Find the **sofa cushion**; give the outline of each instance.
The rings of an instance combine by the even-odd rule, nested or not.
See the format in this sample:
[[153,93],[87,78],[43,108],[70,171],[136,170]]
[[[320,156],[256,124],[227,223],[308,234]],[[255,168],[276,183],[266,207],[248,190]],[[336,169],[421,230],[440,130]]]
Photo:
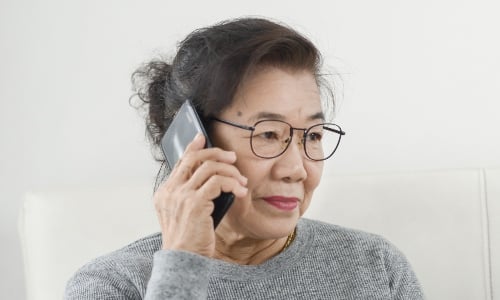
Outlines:
[[[380,234],[390,240],[406,254],[421,282],[428,299],[491,299],[491,283],[496,294],[499,295],[500,211],[500,170],[451,170],[447,171],[325,175],[314,196],[306,217]],[[27,193],[20,218],[20,230],[25,262],[26,282],[28,299],[61,299],[66,281],[79,267],[93,258],[119,248],[143,236],[159,230],[152,202],[152,183],[135,183],[116,187],[65,188],[47,192]],[[493,265],[489,269],[490,258]]]
[[27,299],[61,299],[67,281],[76,270],[91,259],[122,247],[127,244],[146,235],[159,230],[151,199],[152,189],[152,184],[135,184],[116,187],[70,188],[52,191],[33,193],[28,193],[25,198],[20,217],[20,230],[25,267],[25,275],[27,291]]
[[312,204],[306,215],[332,223],[380,234],[387,238],[404,252],[412,265],[429,299],[486,299],[489,295],[488,281],[489,279],[485,219],[485,204],[483,182],[483,174],[481,170],[453,170],[448,171],[386,173],[324,176],[314,196]]

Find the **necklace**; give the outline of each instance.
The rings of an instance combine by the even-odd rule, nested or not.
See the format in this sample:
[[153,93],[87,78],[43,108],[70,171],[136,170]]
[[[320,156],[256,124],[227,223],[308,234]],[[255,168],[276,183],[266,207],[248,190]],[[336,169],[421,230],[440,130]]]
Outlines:
[[296,233],[296,228],[294,228],[293,232],[289,234],[285,243],[283,247],[280,251],[279,253],[281,253],[286,250],[293,241],[295,239]]

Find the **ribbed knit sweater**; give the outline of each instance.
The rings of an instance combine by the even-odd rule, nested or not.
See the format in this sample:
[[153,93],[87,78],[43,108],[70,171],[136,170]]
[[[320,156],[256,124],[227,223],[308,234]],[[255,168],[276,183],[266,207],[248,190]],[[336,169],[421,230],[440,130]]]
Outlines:
[[286,250],[259,265],[240,265],[181,251],[161,250],[161,233],[146,237],[110,254],[99,258],[82,267],[69,281],[65,293],[65,299],[267,299],[423,299],[423,294],[415,275],[403,254],[387,241],[379,236],[307,219],[301,219],[298,224],[296,238]]

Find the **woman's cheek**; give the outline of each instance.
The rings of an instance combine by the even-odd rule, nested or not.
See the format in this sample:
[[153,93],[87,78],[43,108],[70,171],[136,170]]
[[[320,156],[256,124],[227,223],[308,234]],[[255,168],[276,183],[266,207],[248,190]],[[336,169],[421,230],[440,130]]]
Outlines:
[[302,216],[304,216],[303,215],[309,206],[311,201],[312,195],[307,195],[309,196],[306,196],[300,206],[299,211],[299,215]]
[[315,189],[317,188],[320,182],[321,177],[324,163],[322,162],[315,162],[309,165],[307,169],[308,175],[307,181],[305,183],[305,193],[304,200],[300,207],[300,215],[302,216],[305,212],[309,206]]

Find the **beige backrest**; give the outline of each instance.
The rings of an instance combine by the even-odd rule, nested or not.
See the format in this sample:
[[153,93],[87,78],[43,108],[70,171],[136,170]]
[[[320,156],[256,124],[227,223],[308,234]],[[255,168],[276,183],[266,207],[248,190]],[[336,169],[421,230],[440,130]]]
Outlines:
[[93,258],[115,250],[141,237],[159,231],[151,200],[152,188],[151,184],[138,184],[119,187],[76,188],[39,192],[31,192],[26,194],[19,220],[19,224],[24,261],[27,299],[62,299],[65,284],[71,275],[81,266]]
[[[436,171],[338,175],[324,176],[306,216],[345,226],[357,228],[383,235],[404,251],[412,264],[429,299],[492,299],[492,292],[499,300],[500,290],[500,170],[485,170],[474,169]],[[152,187],[150,183],[117,187],[60,189],[55,191],[27,193],[20,218],[20,231],[24,255],[28,299],[61,299],[66,280],[82,265],[92,258],[118,248],[145,235],[159,230],[151,201]]]
[[[498,171],[478,170],[452,170],[425,172],[407,172],[380,174],[358,174],[323,178],[322,184],[318,189],[307,215],[329,222],[381,234],[399,247],[408,257],[429,299],[491,299],[492,277],[496,273],[496,283],[493,287],[497,296],[500,292],[498,281],[498,264],[492,268],[492,262],[498,259],[499,252],[489,246],[495,238],[498,250],[499,227],[492,223],[492,218],[500,218],[498,186],[500,186]],[[485,188],[486,176],[492,176],[487,178],[493,188],[487,192]],[[496,211],[493,210],[491,203],[496,203]]]

